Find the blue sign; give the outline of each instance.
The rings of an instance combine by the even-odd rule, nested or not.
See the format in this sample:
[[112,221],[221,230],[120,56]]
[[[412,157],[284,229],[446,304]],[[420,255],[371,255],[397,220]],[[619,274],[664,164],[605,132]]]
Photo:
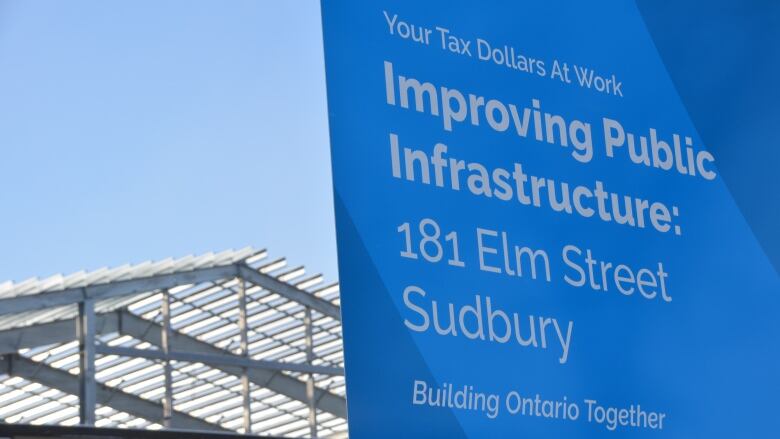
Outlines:
[[[378,438],[625,437],[701,438],[776,437],[776,398],[780,391],[780,279],[778,275],[778,156],[776,139],[765,135],[778,112],[767,96],[777,96],[776,27],[764,18],[774,11],[700,12],[641,2],[482,2],[322,0],[345,349],[350,435],[358,439]],[[753,74],[768,80],[759,86],[747,83]],[[703,26],[689,23],[700,15]]]

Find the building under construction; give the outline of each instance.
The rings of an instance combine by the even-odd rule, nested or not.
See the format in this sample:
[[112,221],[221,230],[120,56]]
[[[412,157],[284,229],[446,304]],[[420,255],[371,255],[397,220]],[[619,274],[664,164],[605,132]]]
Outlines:
[[308,276],[302,267],[289,267],[284,259],[271,259],[266,252],[249,248],[71,274],[0,285],[0,437],[98,437],[101,431],[113,437],[170,437],[249,434],[260,436],[338,438],[347,437],[343,352],[338,284],[325,284],[321,275]]

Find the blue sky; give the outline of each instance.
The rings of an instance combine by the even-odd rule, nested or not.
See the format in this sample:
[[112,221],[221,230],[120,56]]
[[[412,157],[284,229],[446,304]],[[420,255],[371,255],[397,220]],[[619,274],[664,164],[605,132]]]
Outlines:
[[0,281],[70,272],[246,246],[268,248],[273,256],[287,256],[293,265],[303,264],[335,281],[337,277],[320,15],[318,0],[272,1],[123,0],[110,2],[93,0],[0,0]]

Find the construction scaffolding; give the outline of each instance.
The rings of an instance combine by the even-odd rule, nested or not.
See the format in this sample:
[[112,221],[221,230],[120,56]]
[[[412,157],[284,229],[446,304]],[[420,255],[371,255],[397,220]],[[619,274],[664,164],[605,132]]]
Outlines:
[[180,258],[13,283],[0,284],[0,421],[9,424],[49,424],[124,428],[217,431],[285,437],[347,437],[342,339],[338,284],[324,284],[322,276],[306,276],[303,267],[288,268],[285,259],[269,260],[266,252],[248,249]]

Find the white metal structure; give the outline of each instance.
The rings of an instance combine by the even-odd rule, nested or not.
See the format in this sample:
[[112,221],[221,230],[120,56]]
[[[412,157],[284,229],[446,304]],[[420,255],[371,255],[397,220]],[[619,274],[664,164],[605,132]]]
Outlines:
[[288,268],[284,259],[268,260],[266,252],[247,249],[139,264],[0,285],[0,422],[35,424],[86,425],[156,429],[171,428],[210,431],[226,431],[288,437],[346,437],[346,412],[338,284],[323,285],[322,276],[306,276],[303,268]]

